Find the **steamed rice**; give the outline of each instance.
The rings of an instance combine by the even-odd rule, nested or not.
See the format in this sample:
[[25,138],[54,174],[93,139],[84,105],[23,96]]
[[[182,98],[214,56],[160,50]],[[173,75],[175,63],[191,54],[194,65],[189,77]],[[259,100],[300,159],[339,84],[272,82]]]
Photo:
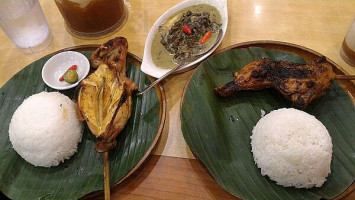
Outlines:
[[41,93],[33,95],[28,98],[18,107],[13,116],[9,128],[9,138],[16,152],[27,161],[35,166],[49,167],[58,165],[61,162],[71,157],[77,150],[78,143],[81,141],[82,135],[82,125],[77,118],[75,105],[68,97],[57,92],[41,92]]
[[261,118],[254,128],[251,140],[252,151],[255,162],[260,169],[263,176],[267,175],[270,179],[275,181],[280,185],[287,187],[305,188],[318,187],[322,186],[331,170],[330,166],[332,155],[332,143],[330,135],[324,125],[313,116],[299,110],[293,109],[284,109],[286,108],[273,111]]

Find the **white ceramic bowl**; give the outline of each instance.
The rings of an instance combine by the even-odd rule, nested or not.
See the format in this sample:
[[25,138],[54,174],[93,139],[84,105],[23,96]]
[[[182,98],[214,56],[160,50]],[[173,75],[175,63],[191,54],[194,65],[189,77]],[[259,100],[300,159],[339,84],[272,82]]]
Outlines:
[[[78,52],[70,51],[66,51],[57,54],[51,57],[44,65],[42,69],[42,78],[45,83],[50,87],[59,90],[64,90],[72,88],[77,86],[79,82],[87,76],[89,72],[90,68],[90,64],[88,59],[82,54]],[[73,84],[68,83],[64,81],[59,81],[60,77],[64,75],[64,73],[73,65],[77,65],[78,81]]]
[[217,45],[207,53],[203,56],[195,61],[177,71],[186,70],[186,68],[190,68],[197,63],[200,62],[209,56],[213,51],[217,49],[218,45],[222,42],[226,32],[228,23],[228,19],[227,0],[186,0],[174,6],[168,10],[161,16],[158,19],[154,24],[149,33],[146,40],[145,45],[144,54],[141,66],[141,70],[145,73],[156,78],[160,77],[169,71],[171,69],[165,69],[157,67],[153,62],[151,54],[151,50],[152,42],[155,33],[158,28],[162,24],[171,16],[183,9],[190,6],[198,4],[209,4],[215,6],[221,15],[222,21],[222,26],[223,34],[221,39]]

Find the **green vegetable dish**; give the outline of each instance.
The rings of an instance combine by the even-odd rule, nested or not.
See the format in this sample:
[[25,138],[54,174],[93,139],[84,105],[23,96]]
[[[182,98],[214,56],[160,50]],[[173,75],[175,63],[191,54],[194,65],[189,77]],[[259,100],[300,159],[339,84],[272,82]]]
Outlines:
[[206,4],[198,4],[186,8],[174,14],[163,23],[155,33],[152,44],[151,55],[152,53],[152,59],[155,65],[161,68],[170,69],[174,67],[178,64],[182,64],[191,57],[212,46],[218,35],[218,31],[221,27],[221,16],[218,10],[213,6]]

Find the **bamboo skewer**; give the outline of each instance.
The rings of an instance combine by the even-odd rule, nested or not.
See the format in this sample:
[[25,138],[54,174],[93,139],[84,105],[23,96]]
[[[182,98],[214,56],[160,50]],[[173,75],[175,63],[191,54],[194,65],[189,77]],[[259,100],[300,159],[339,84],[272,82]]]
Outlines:
[[339,80],[355,80],[355,75],[336,75],[334,79]]
[[109,153],[110,152],[106,151],[102,154],[104,154],[104,190],[105,200],[110,200],[110,182],[109,178],[110,180],[109,165]]

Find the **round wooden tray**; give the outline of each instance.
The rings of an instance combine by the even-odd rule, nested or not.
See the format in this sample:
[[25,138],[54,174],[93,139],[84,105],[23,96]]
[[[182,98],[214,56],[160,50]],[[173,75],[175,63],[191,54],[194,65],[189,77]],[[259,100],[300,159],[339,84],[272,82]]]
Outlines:
[[[143,135],[134,134],[134,136],[130,135],[131,139],[123,139],[127,142],[132,141],[132,143],[124,144],[124,147],[117,146],[115,150],[110,151],[110,160],[111,180],[111,187],[115,187],[124,180],[134,173],[143,163],[148,157],[152,151],[160,137],[163,129],[166,117],[166,99],[164,89],[159,83],[154,89],[150,95],[157,96],[153,98],[158,99],[156,106],[154,102],[145,104],[145,105],[153,107],[151,109],[156,111],[157,117],[152,117],[156,121],[152,121],[157,125],[151,125],[156,128],[148,128],[147,131],[155,130],[154,132],[150,132],[148,136],[144,137]],[[27,66],[7,82],[0,90],[2,95],[1,98],[5,98],[9,91],[8,89],[13,81],[19,80],[19,74],[21,75],[29,74],[29,76],[33,75],[37,76],[37,73],[40,72],[43,65],[51,56],[64,51],[78,51],[87,55],[94,51],[99,45],[83,45],[63,49],[43,57]],[[103,192],[103,170],[102,168],[102,176],[90,181],[102,182],[102,185],[95,185],[92,190],[84,193],[79,191],[72,192],[73,196],[69,198],[77,198],[81,197],[85,198],[89,198]],[[122,171],[115,173],[116,170],[120,170],[120,166],[117,162],[115,156],[122,155],[124,150],[127,154],[135,155],[129,159],[130,164],[122,167]],[[32,86],[37,88],[32,91],[26,93],[37,93],[44,90],[41,88],[52,90],[46,86],[41,79],[36,77],[35,80],[30,80]],[[54,171],[46,171],[47,169],[43,169],[48,176],[55,171],[67,170],[67,168],[72,163],[71,159],[76,159],[76,153],[72,158],[56,167],[54,167]],[[131,53],[128,53],[127,58],[127,63],[138,68],[139,70],[141,63],[141,59]],[[0,190],[6,194],[9,192],[7,190],[12,183],[1,178],[8,172],[0,172],[0,177],[1,185]],[[16,109],[18,104],[22,103],[23,99],[19,99],[21,100],[12,102],[8,105],[0,105],[0,111],[5,111],[9,108],[4,107],[13,107],[9,109]],[[140,82],[140,90],[148,84],[155,80],[152,77],[146,76],[141,72],[139,72],[140,76],[136,79],[142,80],[142,77],[146,77],[149,81]],[[21,161],[20,165],[25,165],[24,169],[28,169],[40,173],[42,169],[36,168],[26,162],[21,158],[16,159]],[[12,149],[9,140],[3,146],[4,151],[12,151],[12,155],[16,154]],[[6,116],[0,116],[2,122],[8,125],[12,115],[8,115]],[[82,146],[88,145],[93,145],[95,141],[94,137],[87,139],[87,135],[85,140],[91,140]],[[151,99],[149,96],[144,97],[139,97],[141,102]],[[44,196],[49,199],[57,197],[50,193]],[[99,159],[101,155],[97,155],[97,161],[102,163],[103,159]],[[130,120],[135,121],[135,117],[133,112]],[[7,134],[7,129],[5,129],[0,134]],[[91,134],[87,128],[84,134]],[[79,178],[82,176],[73,174],[74,177]],[[97,154],[93,147],[92,154]],[[36,86],[36,82],[40,83],[41,86]],[[0,161],[5,161],[5,157],[0,156],[3,160]],[[117,139],[124,137],[120,134]],[[145,123],[151,123],[145,119],[144,119]],[[133,154],[136,152],[142,152],[136,155]],[[67,91],[62,91],[63,93],[67,95]],[[140,125],[130,124],[133,126],[138,126]],[[24,98],[31,94],[26,94]],[[139,146],[142,150],[137,149]],[[150,112],[141,110],[143,112]],[[127,165],[123,163],[120,165]],[[69,90],[68,93],[72,93]],[[141,123],[138,120],[137,123]],[[131,147],[127,146],[134,145]],[[0,142],[0,147],[2,146]],[[132,167],[127,167],[132,165]]]
[[[230,141],[236,142],[239,138],[222,138],[226,135],[230,136],[234,134],[226,134],[218,130],[233,130],[238,125],[230,125],[227,123],[236,123],[239,119],[239,126],[250,126],[250,121],[248,125],[242,121],[249,119],[237,118],[233,117],[233,114],[236,110],[238,117],[243,116],[243,111],[238,112],[238,109],[243,109],[242,106],[230,108],[234,104],[233,100],[227,100],[223,102],[208,97],[214,92],[207,91],[217,86],[216,83],[221,84],[217,81],[217,77],[224,73],[230,80],[234,79],[231,75],[233,71],[224,63],[218,63],[229,59],[233,59],[237,53],[233,53],[233,57],[227,53],[231,50],[258,47],[269,50],[295,54],[300,56],[307,62],[313,61],[323,56],[323,55],[310,49],[298,45],[277,41],[251,41],[230,46],[216,52],[208,59],[202,62],[194,71],[185,86],[181,103],[181,113],[182,129],[184,137],[187,143],[194,155],[209,172],[221,187],[237,197],[249,199],[253,195],[243,194],[242,189],[248,186],[242,186],[237,189],[232,189],[238,184],[231,179],[221,176],[225,171],[236,169],[240,165],[244,165],[233,159],[238,155],[240,160],[240,154],[233,154],[233,156],[229,156],[230,149],[236,150],[232,145],[241,145],[244,149],[244,153],[250,152],[247,140],[244,144],[241,142],[234,143]],[[355,90],[353,81],[347,80],[335,80],[347,94],[343,93],[345,97],[348,96],[349,102],[354,102]],[[246,96],[251,93],[247,92],[236,97],[244,99],[239,101],[240,105],[255,107],[251,111],[254,116],[247,116],[253,118],[252,122],[261,116],[254,113],[262,107],[257,100],[258,107],[246,103],[248,99]],[[335,73],[341,75],[347,74],[338,65],[328,58],[326,59],[332,66]],[[349,187],[335,198],[338,199],[351,193],[355,188],[353,183]],[[200,125],[196,124],[197,120],[189,120],[189,115],[183,112],[194,113],[195,118],[203,118],[205,122]],[[199,115],[204,109],[222,111],[215,115],[219,117],[207,117],[208,111]],[[213,126],[207,126],[206,121],[214,122],[219,120],[226,120],[227,127],[220,127],[225,123],[220,123]],[[215,106],[215,101],[224,104],[215,108],[208,107],[211,102]],[[197,90],[206,90],[207,92],[201,95],[206,95],[199,98],[199,94]],[[250,172],[240,172],[239,176],[244,173],[261,173],[254,169]],[[238,135],[245,139],[251,136],[245,133]],[[218,58],[214,59],[214,56],[218,56],[222,54],[228,58]],[[234,176],[234,179],[246,179],[247,177]],[[233,164],[234,168],[224,167],[224,166]],[[216,70],[211,68],[217,65],[221,65]],[[220,119],[224,114],[228,114],[226,118]],[[264,97],[263,94],[258,93],[259,97]],[[188,103],[195,100],[198,103]],[[214,127],[219,127],[215,133]],[[248,161],[253,162],[252,156]],[[259,182],[261,180],[257,179],[253,181]],[[195,86],[190,89],[191,84]],[[244,130],[251,130],[249,127]],[[272,93],[273,96],[278,93]],[[206,102],[201,99],[207,99]]]

